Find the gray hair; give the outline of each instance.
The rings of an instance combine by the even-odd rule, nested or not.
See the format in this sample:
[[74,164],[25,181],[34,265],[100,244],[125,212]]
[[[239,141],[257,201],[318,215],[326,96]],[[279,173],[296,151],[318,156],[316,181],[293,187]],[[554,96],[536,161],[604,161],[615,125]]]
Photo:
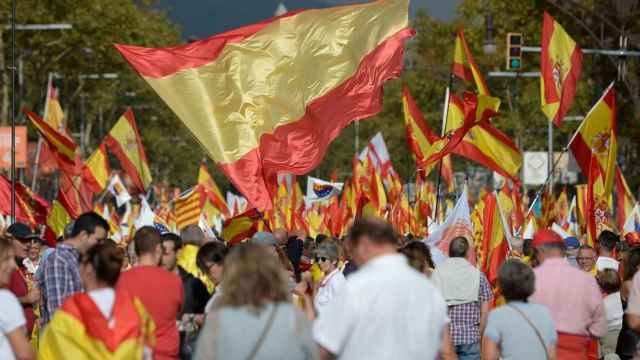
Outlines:
[[197,224],[193,224],[187,226],[180,231],[180,235],[182,239],[184,245],[189,244],[200,246],[206,242],[206,238],[204,233]]
[[449,257],[453,257],[466,258],[470,245],[468,240],[465,237],[459,236],[454,238],[451,242],[449,246]]

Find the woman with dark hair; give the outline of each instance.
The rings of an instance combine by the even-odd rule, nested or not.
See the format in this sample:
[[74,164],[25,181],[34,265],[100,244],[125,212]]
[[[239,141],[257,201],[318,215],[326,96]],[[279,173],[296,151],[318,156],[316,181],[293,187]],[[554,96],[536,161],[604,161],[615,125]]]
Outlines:
[[214,308],[208,315],[198,341],[194,359],[200,360],[211,359],[288,359],[292,360],[311,359],[318,359],[316,347],[311,337],[310,324],[306,317],[291,304],[286,274],[279,260],[267,247],[253,244],[243,244],[234,247],[226,258],[221,280],[224,290]]
[[[626,311],[633,278],[640,268],[640,246],[634,246],[629,251],[623,264],[623,274],[622,279],[623,281],[620,293],[623,310]],[[623,323],[618,338],[616,349],[616,353],[622,360],[633,359],[636,354],[638,354],[637,348],[640,341],[640,337],[630,328],[627,313],[623,317]]]
[[215,285],[214,293],[213,294],[205,306],[205,314],[210,312],[222,293],[222,288],[220,283],[224,267],[224,260],[228,252],[228,248],[224,243],[217,241],[213,241],[205,244],[199,249],[196,258],[196,263],[198,267]]
[[39,357],[45,359],[81,359],[96,358],[149,359],[153,358],[152,349],[155,341],[153,321],[140,301],[123,290],[115,290],[114,287],[119,278],[123,259],[121,253],[116,247],[106,244],[97,244],[87,250],[80,262],[80,273],[85,291],[70,296],[55,313],[52,319],[45,329],[40,343]]
[[432,259],[431,252],[428,246],[423,241],[411,241],[399,250],[399,252],[406,256],[410,266],[429,277],[430,277],[435,267],[435,265]]
[[483,340],[483,359],[489,360],[532,359],[556,359],[556,351],[557,333],[550,312],[546,307],[536,304],[530,304],[526,301],[534,291],[535,283],[535,276],[533,270],[527,265],[519,260],[512,259],[504,262],[498,272],[498,282],[501,292],[507,303],[493,310],[489,314]]

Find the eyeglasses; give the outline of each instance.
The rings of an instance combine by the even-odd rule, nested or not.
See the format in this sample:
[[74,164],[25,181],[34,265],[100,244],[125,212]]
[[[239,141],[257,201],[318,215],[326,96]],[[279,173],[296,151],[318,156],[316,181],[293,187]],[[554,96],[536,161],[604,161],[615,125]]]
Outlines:
[[315,260],[316,263],[324,262],[329,260],[328,258],[324,257],[316,257]]
[[576,260],[579,261],[589,261],[587,260],[595,261],[595,257],[576,257]]

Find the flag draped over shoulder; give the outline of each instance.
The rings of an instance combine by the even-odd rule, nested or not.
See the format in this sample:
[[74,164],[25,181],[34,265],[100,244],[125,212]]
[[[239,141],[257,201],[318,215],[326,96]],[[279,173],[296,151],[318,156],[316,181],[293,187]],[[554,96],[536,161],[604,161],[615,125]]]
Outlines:
[[105,138],[105,142],[121,163],[122,167],[131,177],[138,190],[142,192],[149,186],[152,180],[151,175],[141,139],[132,110],[128,109],[119,119]]
[[460,78],[468,82],[475,82],[479,94],[489,96],[491,95],[485,81],[474,60],[464,36],[464,33],[461,29],[456,35],[453,61],[451,73]]
[[255,24],[233,30],[185,45],[168,48],[147,48],[125,45],[115,45],[123,56],[160,96],[183,122],[211,157],[254,206],[261,210],[272,208],[267,181],[282,171],[301,176],[318,165],[331,142],[350,122],[368,117],[380,111],[382,98],[381,87],[385,81],[398,76],[402,68],[404,41],[414,33],[408,28],[408,0],[394,0],[293,12]]
[[541,73],[540,81],[541,103],[542,110],[550,121],[559,126],[570,107],[573,101],[576,90],[576,85],[581,73],[582,59],[582,52],[579,45],[572,39],[555,19],[545,12],[543,21],[541,55],[540,67]]

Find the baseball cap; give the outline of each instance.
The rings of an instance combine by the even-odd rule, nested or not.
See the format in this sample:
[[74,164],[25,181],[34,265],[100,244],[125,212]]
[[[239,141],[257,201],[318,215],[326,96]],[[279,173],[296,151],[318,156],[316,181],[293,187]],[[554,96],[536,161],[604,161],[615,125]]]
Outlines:
[[268,232],[258,232],[253,235],[249,242],[251,244],[269,246],[275,246],[277,245],[277,241],[272,233]]
[[540,229],[535,232],[532,242],[532,247],[534,248],[538,247],[542,245],[551,244],[564,244],[563,240],[555,231],[548,229]]
[[7,232],[13,236],[14,238],[21,239],[37,239],[38,237],[36,234],[32,233],[31,229],[25,224],[21,223],[13,223],[7,230]]
[[577,248],[580,247],[580,243],[578,239],[576,237],[572,236],[571,236],[564,239],[565,246],[573,248]]

